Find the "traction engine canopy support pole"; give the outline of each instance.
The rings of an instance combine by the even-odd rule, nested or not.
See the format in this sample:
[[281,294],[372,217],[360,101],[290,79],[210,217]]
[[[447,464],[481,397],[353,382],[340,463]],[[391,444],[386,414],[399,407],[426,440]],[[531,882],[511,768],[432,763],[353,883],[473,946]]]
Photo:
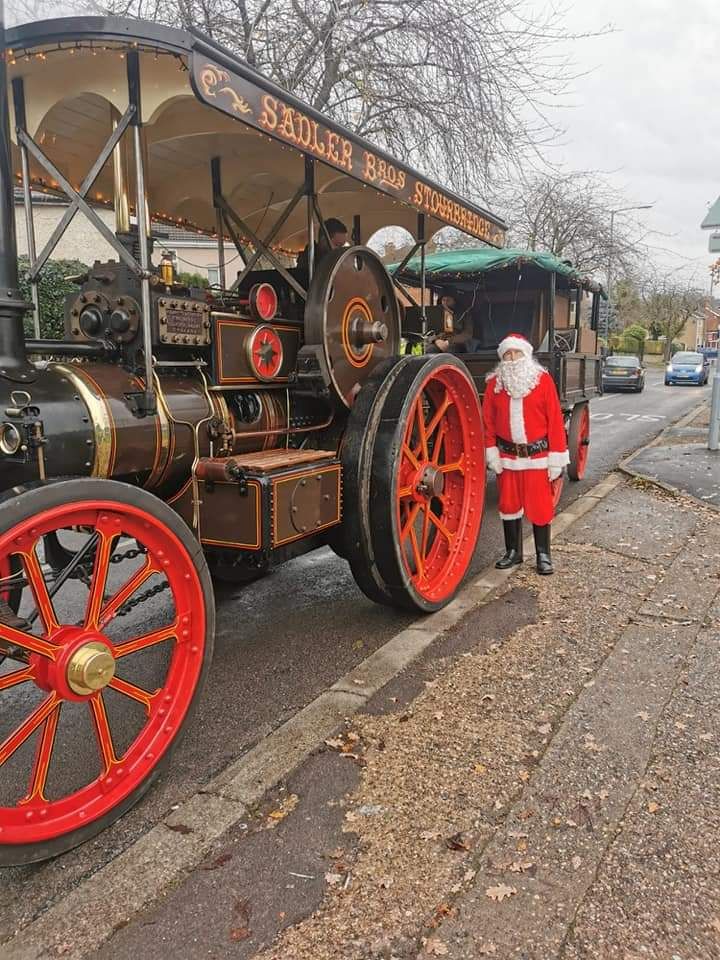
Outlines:
[[220,157],[213,157],[211,161],[211,174],[213,194],[213,203],[216,213],[217,246],[218,256],[218,277],[221,291],[227,290],[224,243],[224,226],[222,208],[220,201],[222,194],[220,163]]
[[305,159],[305,193],[307,200],[307,219],[308,241],[308,290],[312,280],[315,264],[314,210],[315,178],[315,171],[314,162],[311,158],[306,156]]
[[19,290],[17,256],[17,245],[14,209],[14,188],[11,159],[9,111],[4,13],[4,0],[0,0],[0,374],[17,382],[28,382],[34,378],[34,369],[28,364],[24,340],[23,319],[30,305],[24,301]]
[[[24,206],[28,254],[30,265],[36,261],[36,243],[30,179],[29,159],[27,146],[21,141],[20,146]],[[22,78],[18,77],[12,80],[14,106],[16,127],[27,132],[25,99],[24,92],[24,82]],[[38,282],[37,276],[31,276],[30,283],[33,308],[33,326],[35,338],[40,339],[40,312]]]
[[419,214],[417,224],[417,242],[420,247],[421,271],[421,326],[423,337],[427,335],[426,292],[426,269],[425,265],[426,249],[426,220],[424,214]]
[[141,280],[142,322],[145,386],[143,415],[154,415],[158,409],[153,383],[150,276],[148,206],[146,190],[143,141],[139,62],[139,55],[137,51],[130,51],[127,56],[127,73],[129,102],[135,109],[131,122],[133,133],[133,141],[137,188],[136,211],[140,264],[142,271]]

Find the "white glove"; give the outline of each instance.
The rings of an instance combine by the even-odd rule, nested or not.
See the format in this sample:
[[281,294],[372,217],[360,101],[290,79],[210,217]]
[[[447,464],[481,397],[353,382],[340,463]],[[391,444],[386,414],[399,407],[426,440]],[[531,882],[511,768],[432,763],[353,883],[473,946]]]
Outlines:
[[492,450],[488,448],[486,451],[486,462],[488,467],[498,476],[503,470],[499,454],[496,448]]
[[561,476],[563,469],[562,467],[548,467],[548,475],[551,482],[557,479]]

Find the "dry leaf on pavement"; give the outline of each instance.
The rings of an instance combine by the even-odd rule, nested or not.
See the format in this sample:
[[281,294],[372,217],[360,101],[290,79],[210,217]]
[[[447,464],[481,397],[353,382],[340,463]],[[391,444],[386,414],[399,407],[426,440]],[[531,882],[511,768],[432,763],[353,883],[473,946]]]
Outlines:
[[426,946],[426,953],[432,956],[446,956],[449,952],[447,945],[439,940],[430,940]]
[[505,899],[517,894],[517,890],[514,886],[510,886],[505,884],[499,884],[496,886],[487,888],[485,892],[487,897],[496,902],[501,902]]

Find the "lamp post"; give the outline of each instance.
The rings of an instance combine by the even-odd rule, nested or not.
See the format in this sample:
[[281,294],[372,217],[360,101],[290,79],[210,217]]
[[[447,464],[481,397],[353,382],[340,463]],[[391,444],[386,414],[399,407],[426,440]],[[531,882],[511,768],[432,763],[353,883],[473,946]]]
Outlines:
[[614,246],[614,227],[615,217],[617,214],[631,211],[651,209],[653,204],[635,205],[616,209],[609,211],[610,215],[610,224],[608,254],[607,279],[607,289],[608,297],[605,328],[605,336],[606,344],[609,340],[609,330],[610,318],[612,307],[612,277]]
[[[716,343],[718,351],[714,367],[712,386],[710,420],[708,443],[708,450],[717,452],[720,448],[720,319],[718,325],[718,337]],[[710,267],[710,304],[708,308],[711,314],[715,313],[712,309],[714,283],[720,279],[720,259]]]

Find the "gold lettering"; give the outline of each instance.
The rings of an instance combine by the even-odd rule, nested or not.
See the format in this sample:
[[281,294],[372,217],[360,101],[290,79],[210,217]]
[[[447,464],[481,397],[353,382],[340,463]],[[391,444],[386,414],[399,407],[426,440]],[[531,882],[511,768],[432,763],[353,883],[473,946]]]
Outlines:
[[404,189],[406,182],[406,175],[404,171],[400,171],[398,177],[398,185],[399,189]]
[[304,115],[298,113],[297,122],[297,138],[302,147],[309,148],[312,141],[312,130],[310,120]]
[[285,105],[282,105],[282,114],[280,123],[279,132],[284,138],[293,143],[297,142],[293,125],[294,113],[293,109]]
[[337,152],[337,145],[339,138],[337,134],[329,130],[326,135],[327,147],[327,157],[334,163],[338,163],[339,159],[339,156]]
[[312,151],[321,157],[325,155],[325,146],[318,141],[318,131],[319,129],[317,121],[311,121],[313,132],[313,138],[311,147]]
[[273,97],[269,95],[263,95],[262,100],[263,111],[260,116],[259,121],[262,126],[269,130],[275,130],[278,120],[277,113],[278,101]]
[[412,202],[417,206],[422,206],[422,184],[418,181],[416,181],[414,191],[412,198]]
[[375,182],[377,176],[376,169],[376,157],[368,151],[364,151],[363,155],[364,161],[363,178],[371,182]]
[[348,139],[344,139],[342,145],[342,164],[347,171],[352,171],[352,157],[353,145]]

